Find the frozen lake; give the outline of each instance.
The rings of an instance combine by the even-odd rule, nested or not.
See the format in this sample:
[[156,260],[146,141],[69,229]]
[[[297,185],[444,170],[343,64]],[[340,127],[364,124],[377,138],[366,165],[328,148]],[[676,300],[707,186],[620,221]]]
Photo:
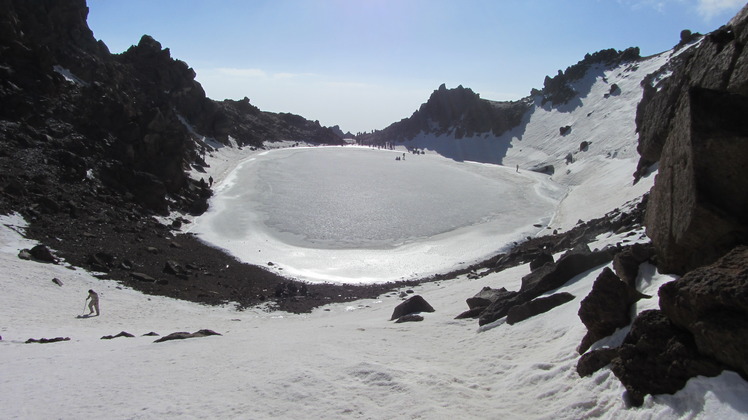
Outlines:
[[262,153],[243,162],[218,189],[208,213],[198,219],[192,230],[205,240],[226,249],[244,261],[262,265],[273,262],[272,266],[288,275],[312,281],[356,282],[389,281],[431,274],[480,259],[502,248],[507,242],[538,230],[531,225],[548,219],[556,203],[546,196],[541,176],[530,173],[516,173],[513,169],[494,165],[457,162],[434,155],[413,155],[397,152],[354,147],[285,148]]

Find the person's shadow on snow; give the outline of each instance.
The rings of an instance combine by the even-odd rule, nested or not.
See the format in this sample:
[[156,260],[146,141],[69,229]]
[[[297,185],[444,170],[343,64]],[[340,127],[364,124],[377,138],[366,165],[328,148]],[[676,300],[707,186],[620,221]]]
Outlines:
[[94,317],[100,316],[97,314],[86,314],[84,315],[77,315],[76,318],[79,319],[84,319]]

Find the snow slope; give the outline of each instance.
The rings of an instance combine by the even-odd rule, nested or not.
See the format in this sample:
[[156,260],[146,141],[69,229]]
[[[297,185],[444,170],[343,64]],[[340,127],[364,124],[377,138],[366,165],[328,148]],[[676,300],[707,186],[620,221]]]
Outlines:
[[[238,312],[233,306],[212,307],[155,296],[148,296],[64,265],[46,265],[17,258],[18,250],[35,245],[22,237],[24,222],[18,215],[0,216],[0,309],[0,417],[6,419],[90,418],[143,419],[181,418],[292,419],[328,418],[407,419],[486,418],[574,419],[585,418],[630,419],[748,419],[748,383],[729,371],[716,378],[694,378],[676,395],[647,396],[642,408],[626,408],[621,384],[606,368],[585,379],[575,373],[576,347],[586,332],[576,312],[603,266],[579,275],[558,290],[572,293],[576,299],[547,313],[510,326],[501,321],[478,328],[475,321],[453,319],[467,307],[464,300],[485,286],[518,289],[528,266],[521,266],[475,279],[461,278],[414,287],[436,310],[419,323],[393,324],[389,319],[402,290],[370,300],[324,306],[307,315],[285,314],[261,306]],[[595,218],[641,194],[651,179],[632,187],[629,176],[635,166],[632,120],[617,116],[616,107],[630,114],[636,101],[635,80],[667,58],[660,55],[632,70],[619,69],[596,75],[582,106],[566,110],[535,108],[523,133],[510,133],[512,144],[503,161],[510,171],[518,164],[522,173],[539,162],[557,165],[556,175],[537,183],[564,191],[550,225],[562,229],[581,219]],[[209,173],[197,177],[213,176],[219,190],[238,162],[259,153],[223,146],[211,152]],[[195,331],[205,328],[221,335],[155,344],[147,332]],[[672,279],[645,265],[639,279],[641,292],[654,295],[661,284]],[[101,317],[78,318],[90,287],[101,295]],[[593,141],[588,152],[576,152],[576,162],[567,166],[561,161],[584,140]],[[599,237],[593,248],[630,240],[626,233]],[[28,338],[67,336],[71,340],[48,344],[23,344]],[[595,346],[616,346],[627,332],[624,328]],[[601,98],[610,82],[622,87],[619,97]],[[658,306],[655,298],[638,302],[636,312]],[[134,334],[134,338],[99,339],[122,331]],[[558,126],[572,125],[572,133],[559,138]],[[604,104],[587,117],[587,106],[596,101]],[[645,240],[640,230],[632,238]],[[62,281],[62,287],[52,282],[53,277]]]
[[[637,418],[748,418],[747,383],[729,371],[716,378],[695,378],[678,394],[648,397],[641,409],[626,408],[622,398],[623,388],[607,368],[588,378],[577,377],[575,348],[586,332],[576,314],[581,299],[588,293],[602,267],[581,275],[559,290],[574,294],[576,299],[541,316],[510,326],[501,321],[478,329],[474,320],[453,320],[454,316],[467,308],[463,300],[485,286],[515,288],[530,268],[522,266],[476,280],[464,278],[422,285],[414,289],[436,308],[422,323],[394,324],[388,319],[400,299],[394,294],[354,303],[329,305],[306,315],[294,315],[257,308],[239,312],[231,307],[210,307],[157,296],[147,296],[78,270],[17,259],[18,249],[32,245],[15,232],[23,223],[17,216],[0,219],[0,261],[5,273],[1,280],[0,305],[4,312],[0,345],[0,403],[3,419],[72,419],[94,417],[141,419],[172,418],[292,418],[365,418],[376,419],[411,418],[437,419],[446,418]],[[154,337],[140,335],[150,332],[196,331],[206,327],[223,335],[154,344]],[[95,288],[101,296],[102,316],[78,320],[88,288]],[[660,284],[671,279],[647,266],[640,280],[643,292],[655,295]],[[23,344],[27,338],[70,336],[70,341],[48,344]],[[597,345],[614,345],[623,338],[624,330]],[[135,338],[99,339],[122,331],[133,333]],[[621,235],[601,238],[598,246],[623,240]],[[656,299],[640,302],[637,311],[657,306]],[[51,278],[61,279],[63,287],[52,283]]]

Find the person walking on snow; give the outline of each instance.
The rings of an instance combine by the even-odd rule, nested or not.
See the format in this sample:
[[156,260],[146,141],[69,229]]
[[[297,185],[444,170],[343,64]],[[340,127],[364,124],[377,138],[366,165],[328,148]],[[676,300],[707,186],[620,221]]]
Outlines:
[[88,307],[90,311],[88,315],[94,314],[94,309],[97,317],[100,313],[99,306],[99,298],[97,293],[91,289],[90,288],[88,298],[87,296],[86,301],[91,300],[88,304]]

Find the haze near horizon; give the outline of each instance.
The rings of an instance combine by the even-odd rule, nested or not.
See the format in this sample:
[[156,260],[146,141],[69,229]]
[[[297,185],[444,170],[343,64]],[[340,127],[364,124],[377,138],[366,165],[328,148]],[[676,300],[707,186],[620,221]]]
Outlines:
[[89,25],[97,39],[103,40],[113,53],[119,53],[136,44],[144,33],[150,35],[171,51],[172,57],[184,61],[193,68],[208,97],[216,100],[248,98],[263,111],[296,113],[327,126],[339,125],[343,131],[360,132],[380,129],[412,114],[440,84],[469,87],[487,100],[516,100],[528,95],[532,88],[541,88],[544,78],[581,60],[585,54],[608,48],[640,47],[643,57],[671,49],[679,40],[680,30],[707,33],[725,24],[745,3],[739,0],[576,0],[568,2],[532,1],[371,0],[351,1],[340,0],[228,1],[174,0],[89,0]]

